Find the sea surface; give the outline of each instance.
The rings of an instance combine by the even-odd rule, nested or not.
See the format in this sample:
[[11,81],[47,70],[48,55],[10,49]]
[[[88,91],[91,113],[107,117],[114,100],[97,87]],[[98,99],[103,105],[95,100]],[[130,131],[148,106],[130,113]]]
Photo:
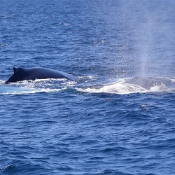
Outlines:
[[[0,0],[0,7],[0,174],[5,175],[175,175],[175,170],[175,33],[175,0],[169,0],[44,0]],[[20,67],[24,68],[41,67],[50,68],[72,74],[77,77],[77,81],[71,81],[64,79],[53,79],[17,82],[12,84],[3,84],[13,73],[13,67]]]

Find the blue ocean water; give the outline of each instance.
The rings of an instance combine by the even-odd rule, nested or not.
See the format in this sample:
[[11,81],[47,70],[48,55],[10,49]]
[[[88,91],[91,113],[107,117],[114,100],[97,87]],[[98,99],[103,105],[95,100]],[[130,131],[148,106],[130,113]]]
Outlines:
[[[72,175],[98,175],[102,174],[111,175],[175,175],[175,169],[175,85],[175,48],[175,0],[161,1],[120,0],[31,0],[1,0],[0,5],[0,105],[0,174],[19,175],[28,175],[32,174],[43,175],[49,174]],[[78,77],[78,81],[58,80],[51,79],[47,80],[26,81],[7,85],[3,84],[13,72],[13,66],[26,68],[35,67],[45,67],[71,73]]]

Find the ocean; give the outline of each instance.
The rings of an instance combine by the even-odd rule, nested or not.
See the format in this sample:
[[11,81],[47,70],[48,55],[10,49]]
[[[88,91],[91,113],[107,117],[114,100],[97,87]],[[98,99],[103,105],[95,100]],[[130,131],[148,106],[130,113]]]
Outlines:
[[[0,5],[0,129],[0,174],[17,175],[117,175],[175,175],[175,71],[174,67],[175,63],[175,0],[132,0],[128,1],[122,0],[1,0]],[[8,84],[4,82],[13,74],[13,67],[31,68],[36,67],[50,68],[72,74],[77,77],[77,82],[64,79],[43,79],[32,81],[25,81]]]

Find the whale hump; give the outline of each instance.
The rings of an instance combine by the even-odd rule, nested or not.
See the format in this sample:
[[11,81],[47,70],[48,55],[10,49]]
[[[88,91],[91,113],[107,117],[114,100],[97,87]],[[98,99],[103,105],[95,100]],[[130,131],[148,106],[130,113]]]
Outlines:
[[5,82],[6,84],[15,82],[20,81],[27,80],[44,79],[55,78],[53,79],[62,78],[67,78],[65,79],[76,81],[77,79],[77,78],[70,74],[69,74],[59,71],[51,69],[43,68],[39,67],[26,69],[22,68],[17,68],[13,67],[13,72],[14,72],[12,76]]

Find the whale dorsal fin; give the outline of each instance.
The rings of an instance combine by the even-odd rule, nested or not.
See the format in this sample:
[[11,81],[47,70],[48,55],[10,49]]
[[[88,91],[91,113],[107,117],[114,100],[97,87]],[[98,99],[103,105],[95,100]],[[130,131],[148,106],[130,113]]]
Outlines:
[[13,67],[14,75],[17,71],[17,68]]

